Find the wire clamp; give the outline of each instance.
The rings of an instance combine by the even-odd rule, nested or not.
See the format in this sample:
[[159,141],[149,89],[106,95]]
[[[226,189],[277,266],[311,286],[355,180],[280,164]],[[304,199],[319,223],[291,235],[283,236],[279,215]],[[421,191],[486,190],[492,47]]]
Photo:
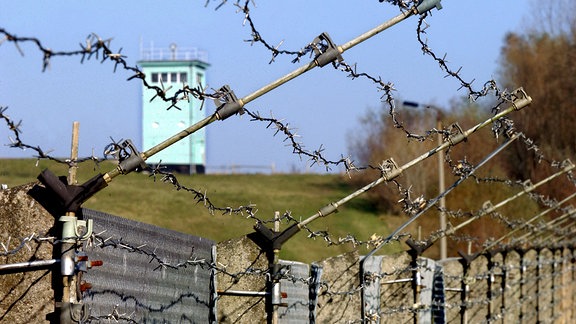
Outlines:
[[521,86],[520,88],[516,89],[512,94],[514,97],[513,105],[515,110],[520,110],[528,105],[532,102],[532,99]]
[[420,0],[416,8],[417,12],[420,14],[422,14],[429,11],[434,8],[438,10],[442,9],[441,0]]
[[130,139],[128,139],[119,144],[116,154],[119,162],[118,167],[119,171],[124,175],[136,170],[143,170],[147,168],[147,165],[138,150]]
[[322,67],[336,60],[339,62],[343,61],[343,58],[339,49],[334,43],[328,34],[324,32],[314,39],[311,45],[316,56],[315,55],[314,61],[318,66]]
[[62,242],[67,243],[74,243],[77,241],[84,241],[88,239],[92,234],[93,230],[93,219],[84,220],[80,220],[73,216],[62,216],[58,219],[62,224]]
[[464,132],[464,131],[460,125],[456,122],[448,126],[449,134],[446,139],[450,143],[451,147],[456,145],[460,142],[462,141],[466,141],[467,137]]
[[385,179],[389,179],[394,171],[399,169],[397,164],[396,163],[393,158],[388,158],[390,159],[385,160],[380,164],[379,168],[381,172],[381,177]]
[[572,163],[570,159],[566,159],[561,162],[561,166],[564,170],[565,171],[569,171],[575,167],[573,163]]
[[222,94],[222,96],[213,100],[217,108],[216,117],[220,120],[224,120],[233,115],[238,113],[242,115],[246,111],[244,111],[242,102],[238,99],[234,93],[230,88],[229,85],[223,85],[219,90]]

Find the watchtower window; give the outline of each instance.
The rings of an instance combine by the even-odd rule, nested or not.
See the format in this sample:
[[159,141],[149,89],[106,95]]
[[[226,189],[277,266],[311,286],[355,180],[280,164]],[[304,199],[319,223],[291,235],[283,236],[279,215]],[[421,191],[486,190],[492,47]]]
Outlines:
[[170,73],[170,82],[173,83],[178,83],[178,74],[174,72],[175,73]]
[[201,73],[197,73],[196,76],[196,80],[197,84],[202,85],[203,74]]
[[181,72],[179,75],[180,80],[178,81],[181,83],[187,83],[187,73],[185,72]]
[[186,72],[181,72],[161,73],[153,72],[155,73],[151,73],[151,81],[152,83],[156,83],[160,82],[160,80],[164,83],[187,83],[188,81],[187,79],[188,77]]

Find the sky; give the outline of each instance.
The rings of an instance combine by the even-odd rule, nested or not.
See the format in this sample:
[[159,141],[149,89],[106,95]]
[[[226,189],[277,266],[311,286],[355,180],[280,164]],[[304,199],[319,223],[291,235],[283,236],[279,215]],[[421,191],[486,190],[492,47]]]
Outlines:
[[[244,18],[230,0],[216,11],[219,1],[166,1],[62,1],[44,2],[21,0],[0,3],[0,28],[21,37],[37,37],[45,47],[62,51],[77,50],[89,34],[95,33],[104,39],[113,38],[110,48],[121,51],[129,65],[137,65],[142,46],[167,47],[174,42],[180,47],[194,47],[207,52],[210,67],[207,72],[208,87],[217,89],[226,84],[241,98],[307,63],[308,57],[294,64],[290,56],[280,56],[270,65],[271,53],[259,44],[250,44],[250,27],[243,24]],[[9,108],[6,112],[15,122],[21,120],[22,140],[60,157],[69,156],[72,122],[80,121],[80,156],[102,155],[103,148],[112,140],[132,139],[137,146],[141,146],[140,107],[141,85],[138,80],[126,81],[132,74],[119,69],[114,73],[112,63],[93,60],[80,64],[80,57],[69,58],[55,57],[47,71],[42,73],[42,54],[31,45],[22,45],[23,57],[12,43],[5,42],[0,45],[0,106]],[[327,159],[337,160],[351,155],[349,138],[362,133],[360,119],[368,109],[382,109],[381,92],[368,80],[351,78],[329,66],[314,69],[246,105],[249,110],[280,119],[292,127],[307,150],[315,150],[322,146]],[[507,32],[522,32],[530,7],[528,0],[442,0],[443,10],[433,9],[426,35],[429,47],[439,56],[445,55],[452,70],[462,67],[461,76],[478,90],[487,81],[497,77],[500,51]],[[250,14],[264,40],[275,45],[282,42],[280,49],[297,51],[323,32],[327,32],[336,44],[343,44],[397,15],[399,10],[390,4],[373,1],[268,0],[255,2]],[[455,79],[447,77],[430,56],[423,55],[416,37],[417,17],[411,17],[342,54],[348,65],[356,64],[358,72],[366,72],[394,84],[395,98],[446,107],[455,99],[467,95]],[[245,114],[213,123],[207,127],[207,172],[215,172],[232,165],[267,167],[274,165],[276,172],[325,172],[324,167],[309,167],[309,161],[293,154],[283,137],[266,128],[267,124],[253,121]],[[34,151],[8,148],[10,132],[0,125],[0,157],[34,157]],[[214,105],[209,101],[206,112],[213,113]],[[334,167],[331,172],[342,171]]]

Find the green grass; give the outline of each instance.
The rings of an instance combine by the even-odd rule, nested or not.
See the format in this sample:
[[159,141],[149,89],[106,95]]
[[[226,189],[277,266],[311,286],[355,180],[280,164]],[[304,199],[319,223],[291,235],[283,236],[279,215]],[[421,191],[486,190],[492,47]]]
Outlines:
[[[255,221],[244,216],[218,213],[211,215],[202,203],[197,203],[192,192],[178,191],[171,185],[138,172],[127,175],[116,177],[109,186],[84,203],[84,207],[219,241],[239,237],[252,232]],[[331,174],[326,175],[312,174],[274,175],[244,174],[240,175],[212,175],[176,176],[182,185],[206,193],[209,199],[218,207],[235,207],[255,204],[258,210],[256,216],[264,220],[272,219],[275,211],[283,212],[290,211],[296,219],[305,219],[315,214],[318,209],[331,202],[336,201],[356,190],[347,181],[347,177]],[[309,226],[312,230],[327,230],[335,240],[350,234],[363,241],[368,240],[373,233],[385,235],[390,232],[383,215],[379,214],[366,199],[359,197],[340,207],[338,212],[312,222]],[[325,241],[319,238],[315,240],[307,238],[307,232],[302,231],[285,243],[281,252],[281,258],[306,262],[316,261],[355,249],[350,243],[328,247]],[[57,175],[67,175],[67,167],[47,161],[12,159],[0,159],[0,182],[12,187],[34,181],[39,173],[47,167]],[[79,166],[79,183],[100,172],[105,173],[115,167],[110,163],[102,163],[97,171],[90,161]],[[392,245],[388,251],[400,248]],[[361,248],[360,253],[366,253],[367,249]],[[288,226],[283,222],[282,229]]]

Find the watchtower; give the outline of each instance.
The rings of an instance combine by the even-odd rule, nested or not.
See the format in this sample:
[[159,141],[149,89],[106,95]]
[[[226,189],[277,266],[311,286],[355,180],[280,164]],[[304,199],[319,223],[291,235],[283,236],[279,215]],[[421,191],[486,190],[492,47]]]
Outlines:
[[[156,48],[152,47],[140,50],[142,58],[138,63],[146,77],[146,82],[150,85],[159,87],[167,90],[167,97],[173,96],[177,90],[182,89],[184,84],[191,88],[202,87],[206,86],[206,70],[209,66],[206,53],[193,48],[178,48],[176,44],[171,44],[169,48]],[[158,98],[151,100],[157,92],[142,85],[142,149],[145,151],[170,137],[185,128],[205,118],[205,109],[201,109],[201,102],[191,96],[189,100],[181,100],[173,107],[169,108],[171,104]],[[159,163],[171,171],[190,174],[205,172],[206,150],[206,138],[204,128],[158,153],[149,161],[152,166]]]

